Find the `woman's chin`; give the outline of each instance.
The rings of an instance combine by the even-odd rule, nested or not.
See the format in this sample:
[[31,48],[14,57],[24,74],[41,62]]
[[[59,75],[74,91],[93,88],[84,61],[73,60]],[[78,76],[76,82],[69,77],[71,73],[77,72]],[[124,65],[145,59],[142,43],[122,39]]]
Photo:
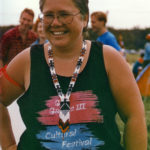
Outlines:
[[52,45],[52,46],[57,47],[59,48],[60,46],[60,48],[65,47],[69,44],[68,43],[66,40],[50,40],[50,41]]

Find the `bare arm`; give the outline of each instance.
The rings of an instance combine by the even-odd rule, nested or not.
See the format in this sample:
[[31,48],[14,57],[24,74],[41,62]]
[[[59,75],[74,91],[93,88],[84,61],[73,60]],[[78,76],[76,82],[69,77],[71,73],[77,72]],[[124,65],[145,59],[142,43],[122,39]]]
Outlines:
[[29,52],[22,52],[24,53],[20,54],[8,65],[7,70],[6,70],[8,75],[15,81],[22,86],[20,87],[18,87],[14,85],[4,77],[4,75],[0,77],[0,90],[1,88],[0,95],[0,143],[3,149],[4,150],[16,150],[16,145],[14,137],[12,130],[9,114],[7,109],[6,106],[10,105],[14,100],[24,92],[26,87],[25,88],[26,80],[25,82],[27,71],[26,65],[28,64],[26,60],[28,60],[29,56],[28,55]]
[[119,113],[121,117],[125,123],[125,130],[124,134],[125,148],[127,150],[147,150],[147,134],[145,118],[144,107],[140,94],[140,93],[134,78],[127,64],[123,58],[121,57],[119,53],[114,50],[114,49],[107,46],[104,46],[104,57],[106,69],[107,71],[110,84],[118,109]]
[[12,130],[10,119],[9,114],[7,108],[5,108],[0,102],[0,142],[2,149],[3,150],[7,150],[9,147],[9,150],[12,146],[15,147],[11,150],[15,149],[14,150],[16,149],[16,144],[14,136]]
[[17,55],[8,65],[6,69],[6,72],[11,79],[20,85],[20,87],[17,86],[13,84],[3,75],[0,79],[1,91],[2,91],[0,95],[0,101],[3,105],[8,106],[10,104],[17,98],[27,89],[29,85],[29,81],[30,61],[30,54],[29,50],[31,49],[27,49]]

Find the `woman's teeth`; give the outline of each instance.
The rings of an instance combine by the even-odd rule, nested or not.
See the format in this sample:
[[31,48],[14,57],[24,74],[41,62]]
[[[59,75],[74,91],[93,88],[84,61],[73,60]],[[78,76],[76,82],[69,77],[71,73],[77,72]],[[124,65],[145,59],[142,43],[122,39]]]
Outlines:
[[55,35],[62,35],[66,32],[51,32]]

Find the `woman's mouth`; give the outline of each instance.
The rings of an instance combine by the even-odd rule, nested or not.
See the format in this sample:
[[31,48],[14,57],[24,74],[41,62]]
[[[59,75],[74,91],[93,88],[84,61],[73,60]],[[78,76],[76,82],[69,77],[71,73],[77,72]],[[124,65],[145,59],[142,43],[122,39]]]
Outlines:
[[55,31],[51,31],[52,34],[56,36],[59,36],[64,35],[68,32],[66,31],[57,31],[53,32]]

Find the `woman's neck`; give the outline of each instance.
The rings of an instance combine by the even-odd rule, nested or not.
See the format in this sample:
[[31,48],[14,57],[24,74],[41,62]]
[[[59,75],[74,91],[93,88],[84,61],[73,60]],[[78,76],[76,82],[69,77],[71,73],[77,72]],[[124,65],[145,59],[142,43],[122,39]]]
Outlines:
[[77,42],[77,44],[74,42],[69,46],[61,48],[60,46],[59,48],[55,47],[54,48],[52,46],[52,50],[53,49],[54,57],[65,58],[69,58],[67,59],[72,58],[76,56],[79,56],[80,52],[82,48],[83,41],[82,40],[79,42]]

